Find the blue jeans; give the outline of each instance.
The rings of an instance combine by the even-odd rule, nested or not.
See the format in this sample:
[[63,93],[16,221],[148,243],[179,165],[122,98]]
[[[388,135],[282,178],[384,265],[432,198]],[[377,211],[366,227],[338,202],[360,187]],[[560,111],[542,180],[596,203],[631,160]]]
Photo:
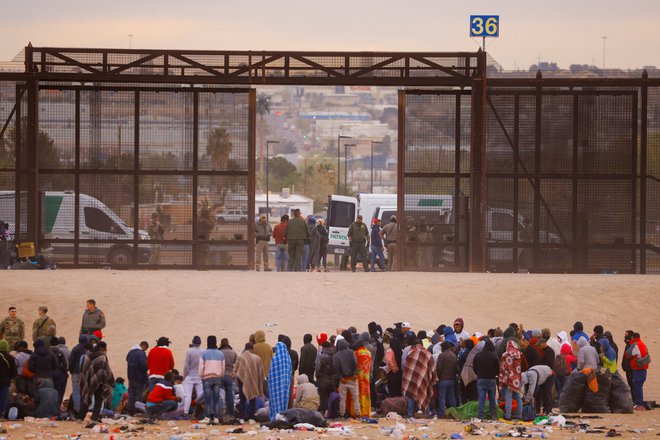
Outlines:
[[225,375],[222,379],[222,387],[225,392],[225,398],[226,412],[228,416],[234,416],[234,392],[233,387],[234,383],[231,375]]
[[5,386],[0,386],[0,418],[4,418],[4,416],[8,400],[8,397],[9,385]]
[[503,390],[505,398],[505,418],[510,419],[511,417],[512,399],[515,397],[517,403],[516,418],[518,419],[522,419],[522,409],[523,405],[522,400],[522,396],[520,393],[516,392],[505,386],[504,385]]
[[220,397],[220,390],[222,387],[223,378],[210,378],[202,381],[205,403],[205,410],[206,416],[210,418],[217,417],[219,418],[221,414],[222,404]]
[[172,411],[177,409],[178,403],[173,400],[165,400],[160,404],[152,405],[154,406],[148,405],[147,410],[150,419],[156,418],[166,412]]
[[281,272],[287,272],[289,257],[287,247],[286,245],[276,245],[275,251],[276,271]]
[[632,376],[633,388],[632,386],[633,403],[636,405],[644,405],[643,386],[645,381],[647,377],[647,370],[631,370]]
[[383,252],[383,246],[377,246],[371,245],[370,247],[371,253],[370,258],[370,262],[371,272],[375,271],[376,258],[378,258],[378,264],[381,269],[386,271],[384,261],[385,263],[385,258]]
[[302,256],[302,270],[303,272],[307,270],[308,260],[310,248],[310,244],[304,244]]
[[73,408],[76,413],[81,410],[81,403],[80,384],[79,382],[80,374],[74,374],[76,373],[72,374],[71,373],[72,394]]
[[412,418],[417,408],[417,404],[416,403],[413,399],[406,396],[405,397],[405,398],[407,402],[407,413],[409,418]]
[[490,417],[493,421],[497,419],[496,385],[496,379],[477,379],[478,403],[478,416],[481,420],[485,418],[485,400],[486,394],[488,392]]
[[555,383],[557,391],[557,400],[559,400],[568,376],[555,376]]
[[445,417],[445,409],[448,407],[456,407],[456,381],[453,379],[447,379],[438,381],[438,402],[437,417]]

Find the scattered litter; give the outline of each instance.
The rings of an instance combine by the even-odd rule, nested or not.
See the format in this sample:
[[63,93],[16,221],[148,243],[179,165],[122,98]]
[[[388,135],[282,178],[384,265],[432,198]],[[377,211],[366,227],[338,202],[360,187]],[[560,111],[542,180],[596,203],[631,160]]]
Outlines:
[[265,327],[274,327],[278,325],[277,323],[265,323]]
[[464,437],[459,433],[453,433],[450,435],[450,439],[463,439]]
[[307,431],[313,431],[315,430],[315,426],[311,424],[307,423],[297,423],[299,424],[295,424],[294,427],[296,430]]

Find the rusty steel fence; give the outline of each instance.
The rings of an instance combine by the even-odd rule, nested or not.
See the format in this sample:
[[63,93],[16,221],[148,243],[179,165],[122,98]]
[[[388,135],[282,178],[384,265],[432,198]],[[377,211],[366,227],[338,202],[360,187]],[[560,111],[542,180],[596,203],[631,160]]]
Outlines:
[[[398,208],[400,237],[399,258],[404,270],[445,271],[491,271],[660,273],[660,78],[537,78],[488,77],[485,52],[433,53],[196,51],[34,48],[28,45],[24,73],[0,73],[0,220],[9,221],[18,241],[31,241],[66,267],[254,268],[254,261],[255,125],[256,99],[253,85],[370,85],[399,87]],[[227,222],[222,212],[244,213]]]

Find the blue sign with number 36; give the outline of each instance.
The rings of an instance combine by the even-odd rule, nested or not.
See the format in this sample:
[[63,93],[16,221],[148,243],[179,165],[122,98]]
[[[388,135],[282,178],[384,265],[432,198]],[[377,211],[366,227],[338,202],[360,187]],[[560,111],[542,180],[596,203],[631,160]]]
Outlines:
[[499,37],[499,15],[470,15],[470,37]]

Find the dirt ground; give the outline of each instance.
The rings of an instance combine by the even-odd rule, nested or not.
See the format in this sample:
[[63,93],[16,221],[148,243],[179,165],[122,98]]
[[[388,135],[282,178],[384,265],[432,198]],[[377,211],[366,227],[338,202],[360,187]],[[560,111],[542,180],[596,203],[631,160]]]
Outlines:
[[[466,331],[485,333],[488,328],[499,326],[505,328],[509,322],[520,322],[527,328],[549,327],[553,332],[571,329],[574,321],[581,320],[587,332],[599,323],[612,332],[619,347],[623,347],[623,332],[628,329],[638,331],[648,346],[652,358],[657,357],[660,329],[658,298],[660,277],[633,275],[564,275],[429,273],[288,273],[240,271],[160,271],[59,270],[6,272],[0,290],[0,310],[4,313],[9,305],[14,305],[30,330],[40,305],[46,305],[57,324],[58,335],[65,335],[71,348],[75,344],[86,299],[94,298],[106,315],[107,327],[104,331],[109,349],[109,359],[116,376],[125,376],[125,355],[133,344],[146,339],[152,346],[160,335],[170,337],[177,365],[182,365],[185,351],[194,335],[227,337],[237,351],[241,349],[251,333],[262,328],[266,333],[268,342],[274,344],[280,332],[291,337],[295,348],[299,348],[305,333],[333,332],[339,327],[355,325],[361,332],[372,319],[387,327],[398,321],[410,321],[414,330],[435,328],[440,324],[451,324],[456,317],[463,317]],[[623,424],[645,429],[656,426],[657,410],[628,416],[606,416],[605,421],[593,420],[592,426]],[[9,431],[10,438],[20,438],[23,433],[42,430],[51,437],[83,431],[85,439],[91,432],[72,422],[62,422],[55,428],[36,425]],[[437,438],[463,430],[463,425],[443,421],[434,423],[430,431],[409,432],[407,436]],[[660,400],[660,377],[652,362],[645,388],[646,400]],[[357,436],[378,437],[385,435],[378,428],[356,424],[354,432]],[[563,431],[549,435],[560,438],[572,438],[583,435]],[[623,433],[626,438],[656,435],[656,433]],[[181,432],[189,429],[189,422],[178,422]],[[209,434],[207,429],[198,431],[203,439]],[[273,433],[259,433],[259,437],[273,437]],[[147,437],[166,435],[161,428],[160,434],[152,433]],[[114,434],[118,439],[129,434]],[[296,438],[311,437],[297,433]],[[228,436],[221,426],[220,435]],[[278,437],[292,437],[286,432]]]

